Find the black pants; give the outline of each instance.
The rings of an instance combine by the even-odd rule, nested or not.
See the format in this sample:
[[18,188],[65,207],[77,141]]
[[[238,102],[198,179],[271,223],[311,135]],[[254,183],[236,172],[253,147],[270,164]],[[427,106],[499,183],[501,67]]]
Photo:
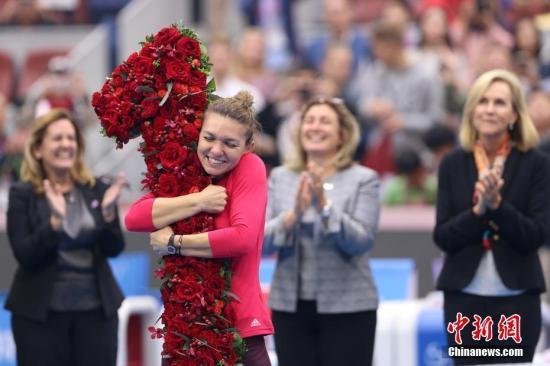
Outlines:
[[[461,331],[462,345],[455,344],[455,334],[447,331],[449,346],[483,348],[497,347],[502,348],[522,348],[524,357],[483,357],[479,358],[473,357],[454,357],[456,365],[490,364],[499,363],[526,363],[532,361],[541,330],[541,307],[539,294],[523,294],[516,296],[497,297],[472,295],[458,292],[444,292],[444,306],[445,328],[447,329],[448,324],[457,320],[457,313],[460,312],[464,317],[468,317],[470,321]],[[499,329],[498,325],[502,315],[509,317],[514,314],[519,315],[521,320],[520,327],[522,341],[518,344],[511,338],[504,340],[499,340]],[[475,313],[483,319],[490,316],[493,321],[493,336],[491,341],[486,342],[484,338],[475,341],[472,336],[474,317]]]
[[247,347],[247,351],[244,357],[243,364],[245,366],[271,366],[269,356],[266,347],[265,343],[264,336],[260,335],[261,336],[255,336],[244,338],[245,343]]
[[327,314],[321,314],[317,313],[315,301],[299,301],[296,313],[273,311],[273,319],[275,327],[275,342],[279,366],[337,366],[341,365],[352,366],[368,366],[372,364],[376,323],[376,310],[351,313]]
[[101,310],[81,312],[50,312],[46,322],[38,322],[12,314],[12,329],[17,351],[17,362],[18,366],[116,366],[118,318],[117,314],[106,320]]

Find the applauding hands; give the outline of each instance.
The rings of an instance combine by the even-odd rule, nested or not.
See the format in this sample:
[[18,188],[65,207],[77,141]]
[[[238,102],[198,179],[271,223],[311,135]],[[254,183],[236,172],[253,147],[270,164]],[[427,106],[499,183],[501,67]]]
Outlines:
[[101,204],[102,212],[103,217],[106,222],[112,222],[115,217],[115,208],[119,198],[122,187],[126,184],[124,173],[120,172],[118,175],[114,183],[107,189],[105,193]]
[[318,212],[321,212],[327,201],[324,188],[325,179],[323,173],[324,172],[323,168],[313,163],[309,163],[307,171],[301,173],[296,194],[295,205],[294,209],[287,212],[283,219],[285,228],[288,229],[296,223],[298,217],[302,216],[307,209],[313,203],[315,203],[315,207]]
[[488,207],[493,210],[499,208],[501,201],[501,192],[504,182],[501,176],[502,172],[497,168],[492,168],[481,173],[475,185],[475,192],[476,198],[473,210],[476,215],[483,215]]

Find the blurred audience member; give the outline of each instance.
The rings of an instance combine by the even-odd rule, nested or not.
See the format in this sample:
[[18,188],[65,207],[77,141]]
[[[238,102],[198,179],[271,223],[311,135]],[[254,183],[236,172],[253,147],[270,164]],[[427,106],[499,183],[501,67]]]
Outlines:
[[[254,109],[257,114],[261,114],[266,107],[266,100],[259,88],[241,78],[236,71],[236,66],[230,40],[226,37],[222,35],[215,35],[210,41],[208,45],[208,51],[210,59],[213,65],[213,74],[216,84],[216,94],[222,97],[230,97],[244,90],[250,92],[253,97],[254,103]],[[266,160],[266,164],[271,165],[276,163],[277,151],[277,146],[274,136],[263,132],[255,134],[255,146],[254,150],[261,158]]]
[[15,181],[19,180],[19,172],[23,157],[24,147],[29,135],[29,126],[17,126],[14,113],[4,94],[0,94],[0,186],[2,178],[8,181]]
[[398,0],[388,0],[384,6],[379,21],[396,26],[401,28],[403,32],[405,45],[408,47],[414,47],[419,43],[420,37],[418,27],[413,20],[412,12],[410,6],[406,1]]
[[331,43],[327,48],[320,66],[320,76],[316,88],[316,94],[342,98],[348,103],[345,104],[351,104],[349,98],[349,84],[353,71],[353,51],[346,43]]
[[352,51],[347,44],[341,43],[334,43],[329,45],[321,65],[321,72],[315,84],[315,95],[322,95],[334,98],[340,98],[353,115],[356,116],[360,126],[360,142],[354,157],[357,160],[366,147],[368,136],[368,129],[365,121],[357,112],[356,107],[350,86],[353,75],[352,65],[353,59]]
[[315,69],[320,70],[322,62],[325,57],[329,45],[333,43],[344,43],[348,45],[352,51],[353,59],[353,70],[356,71],[361,63],[369,58],[369,44],[365,35],[366,31],[353,24],[353,17],[354,11],[349,0],[324,0],[324,15],[327,29],[324,33],[314,38],[307,47],[306,54],[306,62]]
[[369,134],[369,140],[368,149],[363,159],[364,164],[376,170],[381,174],[394,172],[393,160],[394,146],[402,145],[405,140],[413,144],[419,133],[431,127],[435,122],[442,120],[443,110],[443,87],[438,75],[430,75],[422,65],[412,59],[406,51],[403,38],[403,29],[397,25],[380,22],[373,28],[373,51],[376,59],[374,63],[368,66],[362,74],[354,80],[352,94],[357,102],[357,110],[372,126],[372,130]]
[[543,65],[541,61],[542,37],[533,19],[531,18],[520,18],[515,25],[514,37],[515,41],[514,47],[512,50],[512,59],[515,71],[523,85],[524,92],[528,94],[533,90],[539,88],[541,79],[549,76],[550,65]]
[[440,163],[445,155],[447,154],[455,148],[457,144],[457,136],[454,130],[444,125],[436,124],[425,132],[422,138],[425,145],[429,150],[431,157],[428,166],[429,173],[436,173]]
[[359,23],[364,24],[370,23],[379,19],[382,12],[388,0],[371,0],[367,1],[363,0],[350,0],[354,15],[354,20]]
[[526,17],[533,17],[539,14],[542,14],[550,12],[550,3],[545,0],[515,0],[511,1],[507,1],[502,3],[507,5],[502,9],[503,16],[506,20],[508,25],[512,25],[517,23],[519,19]]
[[246,28],[240,36],[238,48],[238,55],[236,65],[236,74],[242,80],[249,83],[258,89],[267,103],[272,102],[277,91],[278,82],[278,76],[272,71],[265,67],[265,34],[261,28]]
[[539,147],[544,153],[550,154],[550,98],[547,93],[540,91],[536,91],[529,96],[527,102],[527,108],[540,137],[540,142]]
[[428,8],[435,7],[441,8],[445,13],[448,20],[450,24],[454,23],[457,19],[461,11],[461,7],[463,3],[472,0],[421,0],[417,2],[418,7],[417,9],[421,12]]
[[[477,0],[473,1],[464,1],[461,6],[461,16],[460,20],[452,24],[451,30],[451,34],[454,44],[464,51],[468,64],[474,68],[466,75],[467,85],[470,85],[478,75],[490,69],[491,68],[480,68],[475,66],[484,64],[483,59],[487,58],[487,48],[495,44],[500,46],[509,51],[513,46],[513,38],[511,34],[500,25],[497,19],[499,2],[491,0]],[[502,68],[502,65],[497,66]]]
[[62,108],[68,110],[74,117],[80,128],[84,128],[96,121],[89,102],[88,93],[82,77],[72,70],[69,59],[64,56],[56,56],[49,61],[47,73],[38,79],[30,88],[25,100],[22,110],[23,119],[29,121],[41,116],[53,109],[58,108]]
[[446,14],[442,8],[437,6],[426,7],[421,14],[419,19],[421,36],[418,52],[419,59],[418,62],[428,69],[431,74],[440,75],[445,88],[445,110],[447,115],[445,121],[448,124],[458,126],[467,88],[468,87],[463,76],[467,69],[463,53],[452,44]]
[[414,149],[406,149],[398,152],[395,161],[396,175],[389,179],[385,186],[382,201],[384,205],[392,206],[399,205],[434,205],[437,192],[437,183],[435,175],[430,173],[423,163],[419,152]]
[[283,80],[281,84],[280,97],[277,107],[282,119],[277,131],[277,143],[280,161],[284,163],[294,158],[296,153],[295,139],[300,120],[300,112],[304,104],[310,100],[316,94],[316,73],[311,69],[303,66],[299,66],[289,72],[289,73]]
[[241,79],[235,72],[234,56],[230,39],[222,35],[217,34],[213,37],[208,44],[208,52],[210,60],[213,65],[213,74],[216,84],[216,94],[222,97],[229,97],[234,95],[243,90],[249,91],[252,95],[254,99],[254,108],[258,114],[265,106],[265,99],[260,90],[251,84]]
[[261,28],[246,28],[240,37],[236,67],[236,75],[241,79],[257,88],[261,93],[265,101],[265,106],[258,114],[258,119],[262,126],[262,131],[255,136],[256,146],[255,152],[259,155],[267,166],[270,167],[279,165],[279,158],[275,141],[278,127],[281,117],[276,108],[276,103],[279,91],[279,80],[278,75],[265,67],[265,35]]
[[495,69],[502,69],[510,71],[513,71],[513,64],[510,50],[506,47],[498,43],[488,43],[483,50],[483,57],[477,58],[475,63],[470,64],[474,76],[478,76],[488,71]]
[[273,63],[276,69],[289,61],[284,59],[289,57],[288,53],[295,57],[298,53],[297,36],[295,30],[293,18],[293,10],[292,6],[295,0],[244,0],[240,2],[241,8],[246,17],[247,22],[249,26],[259,26],[265,31],[267,36],[270,59],[275,58]]
[[0,24],[19,25],[29,25],[52,24],[59,24],[63,22],[63,18],[54,12],[46,8],[42,7],[39,0],[5,0],[3,6],[0,7]]

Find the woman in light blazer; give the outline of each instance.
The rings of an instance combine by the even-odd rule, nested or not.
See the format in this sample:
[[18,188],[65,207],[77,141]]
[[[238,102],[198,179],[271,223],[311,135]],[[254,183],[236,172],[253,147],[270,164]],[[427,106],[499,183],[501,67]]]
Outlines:
[[376,172],[352,163],[352,157],[359,141],[359,130],[356,120],[340,100],[319,98],[307,103],[302,113],[297,139],[297,158],[289,164],[275,169],[270,174],[264,253],[278,252],[278,260],[270,293],[270,306],[273,311],[276,349],[280,365],[316,366],[321,365],[368,365],[372,363],[378,296],[369,265],[368,251],[373,247],[379,214],[379,182]]

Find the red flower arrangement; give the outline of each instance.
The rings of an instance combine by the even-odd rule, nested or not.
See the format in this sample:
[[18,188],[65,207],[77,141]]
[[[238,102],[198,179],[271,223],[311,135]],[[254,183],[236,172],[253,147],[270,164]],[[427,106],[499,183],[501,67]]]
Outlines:
[[[193,31],[182,26],[172,25],[147,38],[140,51],[132,54],[112,72],[100,91],[93,94],[92,105],[101,122],[104,134],[115,139],[119,149],[131,139],[140,135],[144,138],[139,149],[143,155],[148,168],[142,184],[158,197],[172,197],[202,191],[211,181],[198,160],[196,149],[203,116],[209,101],[214,99],[215,81],[206,82],[212,68],[205,48]],[[162,357],[168,359],[171,366],[195,365],[235,365],[245,352],[244,343],[234,327],[235,317],[231,303],[236,299],[230,291],[230,266],[227,260],[193,258],[174,255],[164,257],[156,275],[162,279],[161,292],[164,308],[161,318],[164,328],[150,327],[151,338],[164,338]],[[199,214],[171,225],[176,234],[200,233],[214,229],[214,220],[211,215]]]

